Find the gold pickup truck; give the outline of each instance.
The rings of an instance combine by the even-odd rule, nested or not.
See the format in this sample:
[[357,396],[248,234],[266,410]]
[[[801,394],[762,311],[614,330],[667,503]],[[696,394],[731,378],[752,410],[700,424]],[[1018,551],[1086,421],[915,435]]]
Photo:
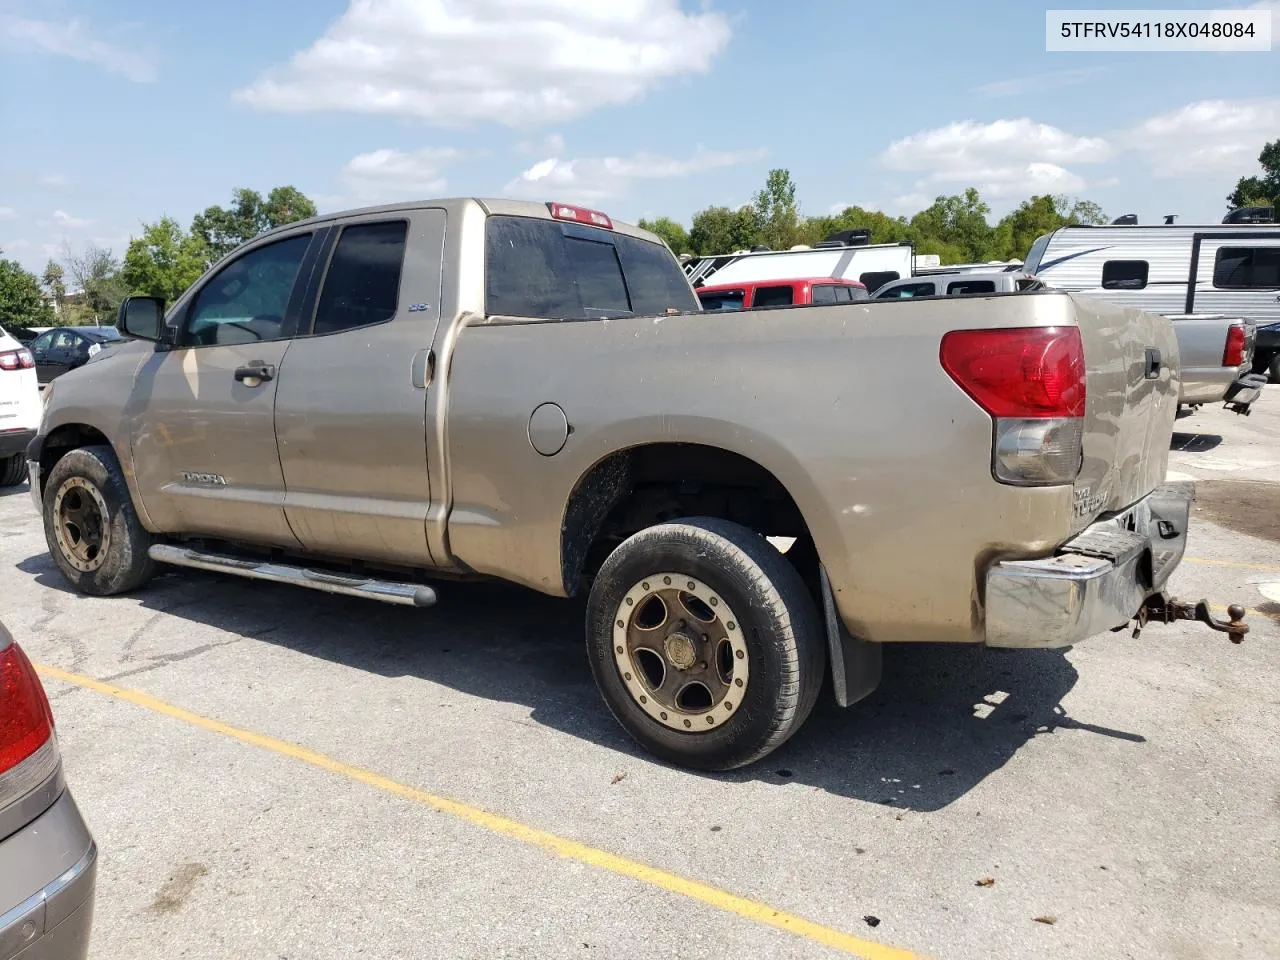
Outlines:
[[847,706],[876,688],[883,643],[921,640],[1027,648],[1061,647],[1149,617],[1193,616],[1162,591],[1184,548],[1191,488],[1163,483],[1178,393],[1178,348],[1167,319],[1053,291],[703,313],[675,258],[656,236],[578,206],[453,198],[317,217],[261,235],[226,257],[171,306],[140,296],[122,305],[118,326],[135,340],[52,382],[27,467],[54,561],[81,592],[106,596],[140,588],[161,562],[421,607],[435,604],[437,586],[462,577],[498,578],[561,597],[588,591],[587,653],[602,695],[621,723],[642,745],[673,763],[724,770],[757,760],[789,738],[811,711],[829,668],[836,700]]

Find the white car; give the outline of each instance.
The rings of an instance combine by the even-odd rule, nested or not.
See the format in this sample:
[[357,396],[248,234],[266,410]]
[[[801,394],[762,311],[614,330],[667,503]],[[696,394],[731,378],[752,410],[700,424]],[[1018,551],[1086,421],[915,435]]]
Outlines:
[[34,359],[32,352],[0,328],[0,487],[16,486],[27,479],[25,455],[26,447],[38,430],[43,410]]

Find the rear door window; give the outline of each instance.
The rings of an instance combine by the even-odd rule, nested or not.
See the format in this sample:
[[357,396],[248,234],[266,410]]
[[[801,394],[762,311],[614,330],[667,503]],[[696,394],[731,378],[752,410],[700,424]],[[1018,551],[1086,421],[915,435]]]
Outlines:
[[671,311],[696,311],[699,305],[678,262],[666,247],[599,228],[528,217],[491,216],[486,223],[486,311],[488,315],[554,319],[584,319],[633,314],[658,315]]
[[966,280],[964,281],[955,281],[948,284],[947,289],[947,295],[975,294],[994,293],[997,285],[991,280]]
[[812,303],[818,304],[821,303],[826,304],[835,303],[839,299],[838,295],[837,286],[830,284],[824,284],[811,286],[811,295]]
[[314,334],[326,334],[373,325],[392,319],[396,315],[408,222],[400,221],[349,225],[343,229],[331,260],[318,303],[314,325]]
[[765,307],[784,306],[793,304],[794,300],[793,288],[789,285],[783,286],[767,286],[757,287],[752,301],[752,308]]

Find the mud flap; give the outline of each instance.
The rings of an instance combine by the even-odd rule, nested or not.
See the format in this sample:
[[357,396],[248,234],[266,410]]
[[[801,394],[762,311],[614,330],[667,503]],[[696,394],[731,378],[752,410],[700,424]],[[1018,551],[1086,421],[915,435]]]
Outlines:
[[825,567],[819,566],[824,617],[828,641],[832,679],[836,702],[840,707],[847,707],[864,699],[878,688],[882,675],[882,645],[853,637],[845,627],[836,608],[833,591]]

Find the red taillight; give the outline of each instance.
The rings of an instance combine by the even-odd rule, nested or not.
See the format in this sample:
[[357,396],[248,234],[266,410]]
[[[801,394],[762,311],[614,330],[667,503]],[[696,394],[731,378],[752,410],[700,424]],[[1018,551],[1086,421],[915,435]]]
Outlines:
[[605,214],[601,212],[571,205],[556,203],[548,203],[551,216],[556,219],[581,223],[606,229],[613,229],[612,220]]
[[30,369],[35,366],[34,357],[28,349],[24,348],[14,351],[0,352],[0,370],[7,370]]
[[40,681],[26,655],[16,643],[11,643],[0,652],[0,775],[12,769],[32,755],[51,738],[53,731],[52,711]]
[[943,336],[940,349],[941,364],[954,381],[993,417],[1028,419],[1082,417],[1085,411],[1086,387],[1083,347],[1079,331],[1076,327],[1034,327],[953,331]]
[[1245,363],[1245,357],[1246,337],[1244,324],[1232,324],[1228,329],[1222,364],[1227,367],[1237,367]]

